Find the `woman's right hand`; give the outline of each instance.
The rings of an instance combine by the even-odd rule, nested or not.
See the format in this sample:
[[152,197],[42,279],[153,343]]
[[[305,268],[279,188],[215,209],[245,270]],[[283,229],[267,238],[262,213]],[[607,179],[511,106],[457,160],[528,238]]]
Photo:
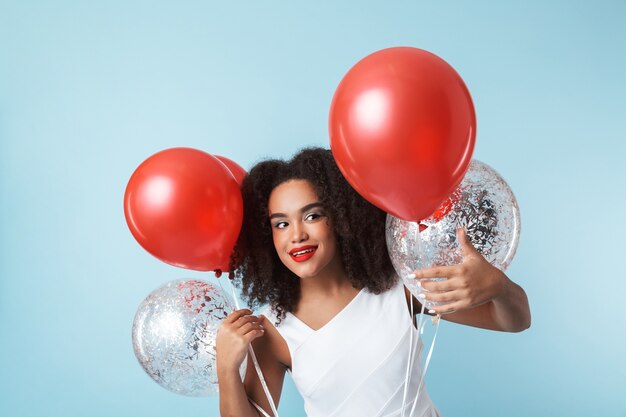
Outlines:
[[257,338],[263,336],[264,330],[260,323],[260,319],[252,315],[252,311],[248,309],[241,309],[233,312],[224,319],[217,333],[216,342],[216,357],[218,369],[225,371],[238,371],[247,354],[250,343]]

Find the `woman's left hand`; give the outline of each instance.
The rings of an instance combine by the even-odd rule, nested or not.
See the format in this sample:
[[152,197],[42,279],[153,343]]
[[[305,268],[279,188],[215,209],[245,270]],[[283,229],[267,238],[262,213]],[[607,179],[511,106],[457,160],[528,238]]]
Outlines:
[[[433,267],[420,270],[414,272],[416,279],[420,280],[421,287],[426,291],[417,297],[421,300],[432,301],[445,304],[429,310],[430,314],[447,314],[475,307],[488,302],[498,297],[505,291],[506,277],[503,272],[489,263],[470,243],[464,229],[457,229],[457,235],[463,254],[463,262],[457,265]],[[441,281],[433,281],[429,278],[448,278]]]

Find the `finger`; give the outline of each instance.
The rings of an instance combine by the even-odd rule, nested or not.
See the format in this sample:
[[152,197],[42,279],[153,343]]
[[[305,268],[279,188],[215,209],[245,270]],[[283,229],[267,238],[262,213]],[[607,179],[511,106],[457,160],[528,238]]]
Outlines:
[[248,343],[248,344],[252,342],[253,340],[258,338],[264,335],[264,329],[255,329],[257,330],[252,330],[247,333],[243,336],[244,342]]
[[248,316],[244,316],[237,319],[233,324],[232,322],[233,327],[237,328],[241,327],[247,323],[254,322],[259,322],[260,320],[257,316],[249,315]]
[[248,309],[241,309],[239,310],[235,310],[224,319],[224,323],[233,323],[239,319],[240,318],[244,316],[252,314],[252,311]]
[[459,310],[462,309],[462,303],[458,302],[452,302],[454,303],[449,303],[444,305],[438,306],[436,306],[429,310],[430,315],[431,314],[435,314],[442,315],[450,314],[454,313]]
[[264,330],[263,326],[257,323],[246,323],[238,329],[238,333],[243,336],[249,332],[251,331],[260,330]]
[[443,292],[450,291],[454,290],[457,286],[454,278],[449,278],[444,280],[439,281],[435,281],[426,279],[421,279],[420,284],[421,288],[428,292]]
[[467,235],[466,229],[463,227],[457,229],[457,239],[459,242],[464,256],[475,253],[476,250],[471,243]]
[[454,269],[450,266],[439,266],[433,267],[414,271],[410,278],[420,279],[437,278],[450,278],[454,273]]
[[462,296],[462,292],[458,291],[447,291],[449,292],[430,293],[424,294],[425,296],[424,300],[433,302],[449,304],[460,300]]

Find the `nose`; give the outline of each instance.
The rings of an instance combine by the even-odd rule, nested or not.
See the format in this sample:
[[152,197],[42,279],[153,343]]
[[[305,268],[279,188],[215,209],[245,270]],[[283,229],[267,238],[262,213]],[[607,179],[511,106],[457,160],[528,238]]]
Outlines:
[[292,243],[297,243],[305,241],[308,239],[308,234],[306,233],[306,229],[304,225],[303,224],[299,222],[295,222],[292,226],[292,235],[291,237]]

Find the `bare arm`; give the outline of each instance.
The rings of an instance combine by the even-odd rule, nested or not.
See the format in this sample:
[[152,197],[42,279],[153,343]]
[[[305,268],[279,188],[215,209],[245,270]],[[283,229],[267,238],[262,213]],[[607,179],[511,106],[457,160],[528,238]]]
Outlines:
[[[285,373],[287,368],[283,363],[284,359],[284,353],[288,350],[286,346],[282,346],[284,342],[274,327],[265,317],[261,316],[263,326],[267,329],[264,337],[256,340],[252,344],[272,399],[276,408],[278,407],[283,385]],[[270,415],[272,415],[268,399],[264,391],[259,378],[256,372],[251,358],[249,356],[245,381],[245,386],[248,393],[248,397],[256,402],[266,412]],[[283,352],[282,356],[279,352]]]
[[[261,384],[250,355],[248,355],[246,373],[243,383],[239,374],[239,367],[247,351],[249,345],[252,345],[265,380],[277,408],[285,373],[285,366],[278,360],[273,348],[277,331],[262,316],[258,318],[250,315],[250,310],[238,310],[231,320],[226,319],[218,334],[217,355],[217,362],[220,397],[220,416],[225,417],[257,417],[262,415],[251,403],[249,399],[258,404],[268,415],[272,415],[271,408]],[[246,320],[253,324],[245,324]]]
[[220,412],[220,416],[225,417],[233,417],[237,416],[246,417],[258,417],[261,416],[248,400],[248,397],[238,371],[234,370],[224,371],[218,369]]
[[[416,279],[420,279],[421,286],[427,291],[423,299],[447,304],[435,307],[432,314],[441,314],[443,319],[461,324],[494,330],[510,332],[517,332],[525,330],[530,326],[531,318],[527,296],[523,289],[512,281],[500,270],[490,264],[472,247],[467,238],[464,231],[459,231],[458,237],[464,252],[464,261],[458,265],[429,268],[415,272]],[[445,281],[431,281],[427,279],[435,277],[446,277]]]
[[[454,307],[448,305],[435,307],[435,314],[442,314],[442,319],[453,322],[466,325],[493,330],[509,332],[520,332],[530,327],[531,320],[527,297],[523,289],[512,281],[502,273],[504,283],[503,285],[504,289],[499,296],[483,304],[461,310],[454,310]],[[436,298],[429,295],[429,298]]]

